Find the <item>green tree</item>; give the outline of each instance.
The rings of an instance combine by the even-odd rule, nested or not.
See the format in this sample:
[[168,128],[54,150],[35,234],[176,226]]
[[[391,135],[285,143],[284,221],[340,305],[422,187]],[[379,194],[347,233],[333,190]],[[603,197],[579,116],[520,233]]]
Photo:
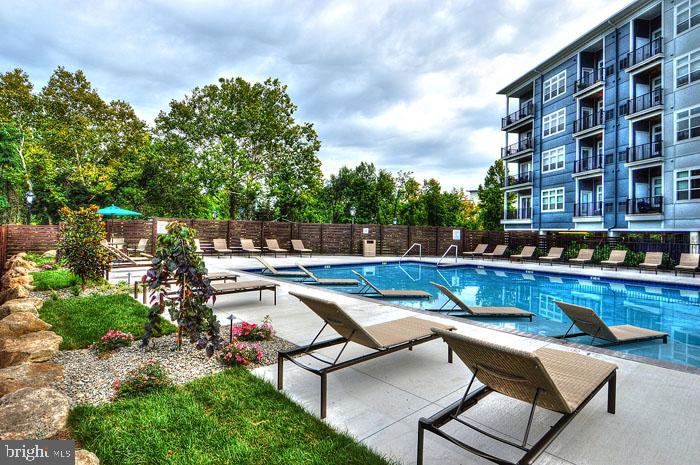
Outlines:
[[498,159],[488,170],[483,184],[478,186],[478,191],[480,214],[480,223],[485,230],[502,230],[501,220],[503,216],[504,203],[503,194],[501,188],[505,175],[503,161]]

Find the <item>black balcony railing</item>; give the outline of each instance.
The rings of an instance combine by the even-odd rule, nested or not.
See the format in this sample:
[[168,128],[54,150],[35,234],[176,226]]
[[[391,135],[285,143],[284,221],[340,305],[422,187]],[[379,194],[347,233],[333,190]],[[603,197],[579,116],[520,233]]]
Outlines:
[[502,130],[509,126],[523,119],[534,115],[534,106],[532,100],[526,104],[522,106],[519,110],[515,112],[510,114],[502,119]]
[[632,115],[632,114],[648,110],[649,109],[663,104],[663,88],[657,88],[651,92],[634,98],[628,101],[628,114]]
[[574,203],[574,216],[578,217],[597,216],[602,216],[603,212],[603,202],[588,202],[584,203]]
[[575,160],[574,167],[574,172],[577,173],[599,169],[603,169],[603,158],[602,154],[599,155],[582,158]]
[[519,141],[506,147],[501,148],[501,157],[506,158],[517,154],[524,151],[533,149],[534,147],[533,138],[529,137],[531,138],[526,138]]
[[508,209],[506,213],[506,220],[522,220],[531,219],[532,215],[532,211],[529,207],[525,209]]
[[633,215],[634,214],[659,214],[663,213],[663,196],[652,196],[654,197],[636,198],[627,200],[627,214]]
[[651,159],[661,157],[663,154],[663,145],[662,141],[656,141],[654,142],[646,143],[627,148],[627,162],[629,163]]
[[603,111],[594,112],[579,119],[574,121],[573,133],[575,133],[587,130],[604,124],[605,122],[605,115]]
[[658,38],[628,53],[627,67],[629,68],[646,60],[662,53],[663,42],[662,38]]
[[580,79],[575,82],[575,92],[579,92],[600,82],[604,81],[605,77],[605,69],[597,69],[595,70],[583,72]]
[[527,171],[507,176],[505,183],[505,187],[518,185],[532,182],[533,178],[532,171]]

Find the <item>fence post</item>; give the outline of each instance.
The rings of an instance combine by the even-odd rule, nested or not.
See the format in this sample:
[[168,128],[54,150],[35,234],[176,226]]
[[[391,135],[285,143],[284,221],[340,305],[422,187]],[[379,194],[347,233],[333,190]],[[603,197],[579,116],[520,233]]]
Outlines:
[[151,255],[155,255],[156,250],[157,232],[157,227],[158,219],[157,217],[155,218],[151,218]]
[[379,225],[378,243],[379,255],[381,255],[383,254],[382,250],[383,246],[383,226],[384,225],[380,224]]

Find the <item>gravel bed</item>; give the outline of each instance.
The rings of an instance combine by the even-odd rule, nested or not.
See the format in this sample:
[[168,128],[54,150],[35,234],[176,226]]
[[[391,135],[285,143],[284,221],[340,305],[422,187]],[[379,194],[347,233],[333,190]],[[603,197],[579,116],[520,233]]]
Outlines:
[[[113,393],[111,385],[115,378],[122,378],[130,370],[151,359],[158,360],[168,371],[169,378],[176,384],[184,383],[222,370],[226,368],[217,361],[216,356],[208,359],[204,352],[196,350],[192,344],[184,343],[180,351],[175,351],[176,334],[152,339],[149,347],[145,350],[139,347],[140,341],[136,341],[129,347],[122,348],[106,357],[98,357],[94,351],[87,349],[61,351],[54,356],[54,361],[64,366],[64,380],[54,386],[68,396],[72,405],[84,403],[98,404],[110,401]],[[263,360],[258,364],[249,366],[252,368],[277,363],[277,351],[290,349],[297,346],[276,336],[270,341],[262,341]],[[228,342],[227,328],[222,328],[222,337]]]

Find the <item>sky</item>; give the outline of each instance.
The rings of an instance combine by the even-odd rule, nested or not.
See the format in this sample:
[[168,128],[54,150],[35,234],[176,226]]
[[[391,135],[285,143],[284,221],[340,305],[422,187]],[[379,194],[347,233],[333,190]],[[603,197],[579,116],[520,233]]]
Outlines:
[[149,125],[160,110],[167,110],[170,100],[182,98],[195,87],[215,82],[218,78],[240,76],[253,82],[276,76],[284,83],[298,108],[297,119],[313,123],[323,144],[319,154],[326,177],[345,165],[352,167],[365,160],[390,171],[412,171],[418,180],[434,177],[446,188],[476,189],[505,142],[499,119],[505,115],[505,98],[496,92],[626,5],[631,0],[600,0],[318,1],[180,1],[176,0],[110,1],[4,1],[0,21],[0,73],[19,67],[26,71],[37,88],[43,87],[56,66],[82,70],[105,100],[125,99]]

